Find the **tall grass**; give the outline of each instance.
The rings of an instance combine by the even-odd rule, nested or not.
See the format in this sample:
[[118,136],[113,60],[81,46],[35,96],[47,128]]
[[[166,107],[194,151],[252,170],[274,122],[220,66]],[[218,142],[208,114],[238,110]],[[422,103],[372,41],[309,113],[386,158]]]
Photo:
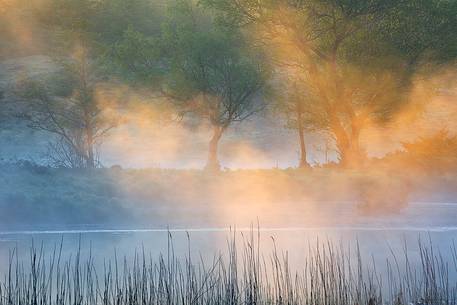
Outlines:
[[373,259],[364,262],[358,246],[353,251],[331,241],[321,242],[309,246],[308,253],[304,253],[304,263],[301,269],[291,270],[288,255],[275,249],[270,255],[262,255],[259,246],[259,236],[252,233],[239,240],[234,235],[229,239],[227,250],[217,255],[210,261],[201,258],[194,261],[190,253],[181,258],[176,257],[170,235],[167,252],[154,259],[143,250],[136,253],[132,259],[120,258],[116,253],[111,261],[106,259],[100,268],[96,268],[92,252],[83,260],[79,249],[73,257],[63,259],[61,244],[48,253],[41,247],[30,247],[30,262],[20,261],[16,250],[10,251],[9,268],[0,281],[0,305],[92,305],[96,304],[117,305],[229,305],[242,304],[251,305],[264,304],[287,305],[297,304],[318,305],[437,304],[444,305],[457,303],[457,284],[451,275],[457,271],[457,253],[455,245],[451,245],[451,256],[446,258],[429,242],[419,241],[419,265],[411,263],[410,252],[406,245],[400,258],[393,251],[380,273]]

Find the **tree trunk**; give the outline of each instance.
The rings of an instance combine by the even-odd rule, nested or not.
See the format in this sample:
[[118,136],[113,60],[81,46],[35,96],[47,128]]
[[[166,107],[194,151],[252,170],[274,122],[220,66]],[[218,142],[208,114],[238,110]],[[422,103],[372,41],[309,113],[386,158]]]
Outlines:
[[300,155],[299,168],[303,169],[311,167],[307,161],[306,145],[304,139],[304,133],[303,129],[299,129],[298,131],[299,135],[300,149]]
[[85,146],[86,144],[85,150],[86,148],[85,155],[87,156],[86,163],[86,167],[89,168],[95,168],[96,166],[94,147],[94,135],[92,123],[90,119],[89,111],[85,109],[85,142],[86,140]]
[[90,168],[95,168],[96,166],[94,150],[93,144],[91,143],[89,143],[88,146],[88,154],[87,167]]
[[207,162],[205,169],[209,171],[219,171],[220,169],[220,164],[218,160],[218,145],[224,131],[224,128],[220,126],[214,126],[213,133],[213,135],[209,143],[208,159]]
[[362,127],[360,123],[356,121],[354,121],[351,125],[351,136],[349,162],[349,166],[352,167],[358,167],[363,165],[364,158],[362,152],[360,148],[360,137],[361,127]]
[[88,56],[86,47],[86,43],[84,40],[82,41],[83,47],[79,56],[80,63],[79,67],[80,69],[79,73],[81,90],[80,88],[80,96],[84,113],[85,135],[86,146],[85,148],[86,162],[85,166],[88,168],[95,168],[96,164],[94,148],[94,130],[95,126],[92,118],[92,114],[95,104],[94,98],[88,84],[89,82]]
[[336,145],[338,151],[340,155],[340,163],[344,168],[347,164],[347,160],[350,143],[349,137],[347,133],[339,119],[335,113],[329,113],[330,121],[330,128],[332,132],[335,137]]
[[298,101],[296,105],[297,115],[297,130],[299,135],[300,153],[299,168],[303,169],[305,168],[309,168],[310,166],[307,161],[306,142],[305,144],[304,133],[304,128],[302,120],[302,111],[301,106]]
[[346,131],[341,124],[336,124],[332,128],[336,138],[337,146],[339,153],[340,153],[341,163],[342,166],[348,168],[355,168],[363,165],[364,158],[363,158],[359,143],[360,138],[361,126],[356,122],[352,122],[350,132]]

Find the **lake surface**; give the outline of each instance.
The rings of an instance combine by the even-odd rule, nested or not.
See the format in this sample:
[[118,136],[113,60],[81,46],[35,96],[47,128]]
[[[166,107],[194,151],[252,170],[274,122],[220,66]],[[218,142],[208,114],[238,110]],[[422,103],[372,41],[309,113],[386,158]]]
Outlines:
[[[310,248],[315,248],[317,242],[324,243],[330,241],[337,247],[341,246],[354,253],[358,244],[363,260],[370,264],[374,261],[381,271],[387,258],[392,259],[394,255],[401,259],[405,246],[413,264],[420,264],[418,240],[425,244],[432,243],[435,249],[441,251],[442,256],[452,264],[453,260],[451,248],[457,236],[457,203],[437,203],[415,202],[397,213],[374,216],[362,215],[350,204],[344,203],[333,206],[326,204],[316,217],[325,218],[327,213],[331,222],[320,221],[308,226],[297,221],[301,215],[290,216],[291,221],[284,215],[272,225],[262,227],[262,218],[259,217],[260,226],[254,225],[254,233],[246,223],[230,228],[226,223],[226,219],[221,218],[218,226],[208,226],[203,222],[197,227],[194,218],[191,226],[162,227],[138,228],[133,225],[129,227],[117,228],[100,225],[94,226],[78,225],[62,228],[26,227],[20,230],[4,230],[0,232],[0,274],[6,272],[8,258],[13,248],[18,250],[18,258],[27,264],[30,260],[29,253],[30,247],[43,248],[46,255],[50,254],[53,248],[62,242],[64,259],[73,257],[79,248],[83,257],[88,257],[90,252],[97,265],[102,266],[105,260],[113,259],[115,254],[119,257],[126,256],[129,260],[137,253],[145,252],[153,258],[166,253],[172,248],[176,256],[184,258],[189,252],[194,257],[209,260],[227,249],[227,241],[235,236],[239,246],[253,233],[255,238],[260,235],[260,251],[267,259],[275,248],[281,253],[287,253],[292,269],[301,268]],[[311,217],[304,212],[303,219]]]

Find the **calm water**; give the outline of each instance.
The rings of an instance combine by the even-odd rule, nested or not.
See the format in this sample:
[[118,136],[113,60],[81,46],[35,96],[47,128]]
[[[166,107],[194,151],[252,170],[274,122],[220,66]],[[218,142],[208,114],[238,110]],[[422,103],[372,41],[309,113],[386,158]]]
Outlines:
[[[452,262],[451,247],[457,236],[457,203],[412,203],[402,211],[393,215],[375,216],[358,215],[348,204],[345,208],[329,208],[318,217],[325,217],[324,213],[332,213],[331,218],[339,221],[309,226],[295,222],[289,222],[286,217],[281,224],[267,227],[260,225],[260,247],[262,254],[268,257],[276,246],[279,252],[287,252],[292,268],[301,268],[310,247],[315,247],[317,241],[324,242],[328,240],[353,251],[358,243],[362,256],[367,263],[375,261],[381,271],[387,258],[393,258],[394,253],[400,256],[406,246],[413,263],[419,263],[418,240],[420,239],[427,244],[431,241],[441,252],[444,258]],[[129,228],[109,228],[102,225],[89,227],[82,225],[65,228],[36,228],[26,227],[22,230],[0,232],[0,274],[5,272],[10,251],[14,248],[18,248],[19,258],[27,263],[29,259],[28,252],[32,244],[38,248],[43,247],[48,255],[55,246],[63,242],[63,257],[71,258],[79,247],[85,257],[91,252],[96,264],[102,265],[104,260],[113,258],[115,252],[120,256],[132,257],[135,253],[144,251],[153,258],[162,253],[166,254],[171,244],[175,254],[180,257],[185,257],[190,250],[192,256],[208,260],[227,249],[227,241],[234,235],[239,243],[250,234],[250,227],[238,226],[235,233],[221,219],[220,226],[206,226],[204,222],[199,226],[181,226],[177,228],[170,228],[171,240],[166,227],[137,228],[133,225]],[[297,219],[300,215],[294,215]]]

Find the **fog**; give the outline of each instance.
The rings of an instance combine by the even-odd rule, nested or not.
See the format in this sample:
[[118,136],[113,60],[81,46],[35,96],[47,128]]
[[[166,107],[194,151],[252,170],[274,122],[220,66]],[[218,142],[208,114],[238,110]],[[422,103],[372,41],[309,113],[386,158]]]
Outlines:
[[[69,259],[79,250],[83,258],[94,258],[94,268],[101,270],[114,255],[134,262],[143,250],[155,259],[172,251],[185,262],[187,254],[204,265],[222,253],[226,255],[235,240],[241,254],[256,247],[245,241],[255,236],[261,256],[276,258],[274,251],[295,271],[308,266],[306,259],[319,247],[339,246],[357,260],[359,250],[367,273],[373,263],[381,275],[392,276],[386,261],[396,262],[400,279],[410,276],[404,266],[424,267],[422,241],[430,248],[433,263],[456,264],[454,240],[457,229],[457,76],[451,42],[432,40],[416,62],[390,38],[403,35],[401,29],[387,36],[383,27],[395,22],[372,24],[375,40],[360,27],[385,16],[348,14],[340,19],[339,8],[327,3],[334,13],[321,15],[309,8],[283,3],[259,5],[239,11],[229,3],[204,1],[200,4],[183,1],[138,2],[98,1],[63,1],[56,15],[50,13],[53,1],[0,1],[0,305],[3,305],[1,280],[14,260],[28,262],[31,248],[43,249],[39,257],[46,257],[62,244],[63,259]],[[334,24],[335,46],[326,46],[331,37],[325,25],[303,22],[315,15],[348,24],[343,36]],[[448,57],[433,59],[434,47],[442,47]],[[456,283],[456,268],[448,267],[449,282]],[[379,54],[364,63],[365,58],[378,46]],[[421,24],[411,30],[423,35]],[[323,39],[307,37],[314,31]],[[451,21],[445,13],[443,24]],[[313,9],[328,9],[326,4]]]

